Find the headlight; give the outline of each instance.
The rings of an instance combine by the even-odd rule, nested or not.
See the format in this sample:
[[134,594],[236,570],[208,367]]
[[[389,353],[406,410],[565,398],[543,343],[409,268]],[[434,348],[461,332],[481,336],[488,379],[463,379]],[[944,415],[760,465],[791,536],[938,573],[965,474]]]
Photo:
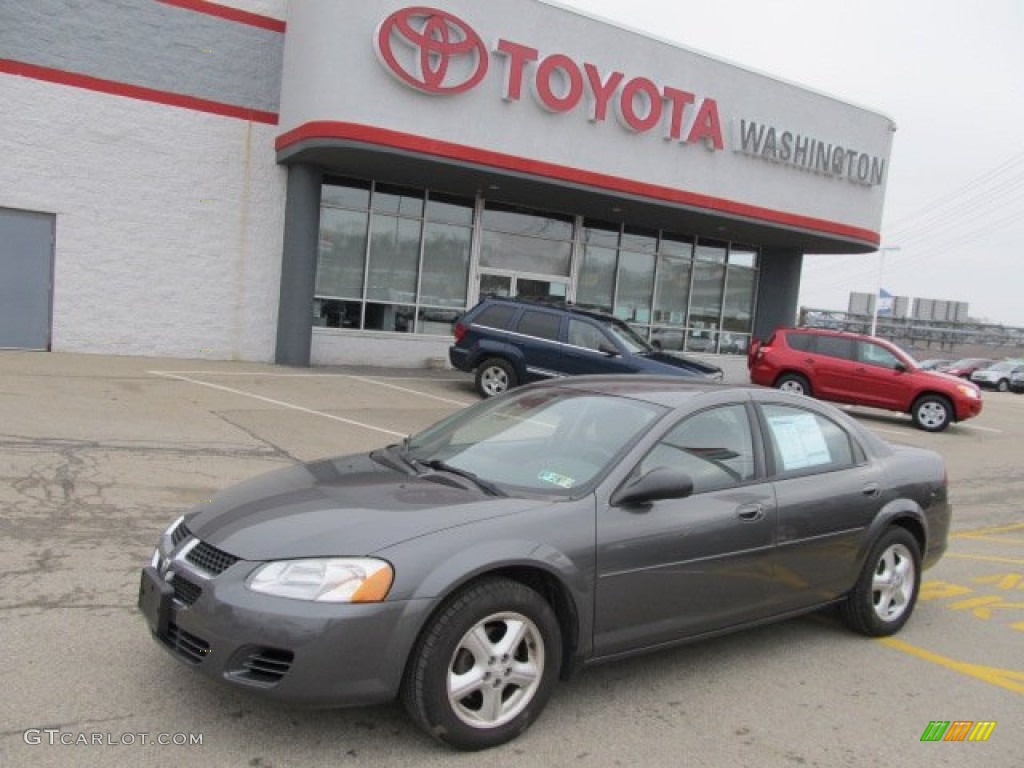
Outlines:
[[961,393],[970,399],[977,399],[981,396],[978,391],[975,387],[964,385],[959,385],[957,388]]
[[247,583],[249,589],[256,592],[294,599],[321,602],[346,603],[379,602],[385,598],[393,581],[393,570],[387,562],[368,558],[334,558],[328,559],[309,559],[272,562],[258,568],[250,577]]

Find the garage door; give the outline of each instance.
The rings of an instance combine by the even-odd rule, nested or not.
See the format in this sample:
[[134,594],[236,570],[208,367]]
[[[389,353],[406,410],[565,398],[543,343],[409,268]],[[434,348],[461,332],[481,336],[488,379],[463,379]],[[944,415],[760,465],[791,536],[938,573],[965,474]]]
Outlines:
[[50,348],[54,227],[56,218],[51,214],[0,208],[0,348],[38,349],[45,350]]

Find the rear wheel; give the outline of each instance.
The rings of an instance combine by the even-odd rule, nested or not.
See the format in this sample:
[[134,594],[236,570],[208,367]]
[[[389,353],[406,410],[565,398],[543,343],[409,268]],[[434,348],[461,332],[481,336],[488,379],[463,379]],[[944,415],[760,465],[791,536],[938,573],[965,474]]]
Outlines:
[[916,539],[906,529],[895,527],[886,531],[875,544],[855,587],[841,606],[843,619],[851,629],[865,635],[876,637],[891,635],[900,630],[909,619],[915,606],[920,584],[920,550]]
[[476,388],[480,395],[486,398],[501,394],[517,385],[516,373],[512,365],[507,361],[501,358],[491,358],[484,361],[478,368],[476,374]]
[[923,395],[912,405],[911,416],[916,426],[923,430],[930,432],[937,432],[945,430],[952,421],[953,412],[951,403],[944,397],[937,395]]
[[1005,379],[1000,379],[997,384],[997,390],[1000,392],[1004,392],[1008,391],[1009,387],[1009,382]]
[[810,385],[807,379],[802,375],[793,373],[787,373],[779,377],[775,383],[775,387],[780,390],[794,394],[810,396],[812,394]]
[[522,584],[505,578],[492,578],[473,584],[454,596],[426,628],[413,653],[402,685],[402,700],[411,718],[432,737],[458,748],[472,751],[492,747],[516,738],[539,715],[550,696],[560,668],[561,636],[558,620],[550,605],[536,592]]

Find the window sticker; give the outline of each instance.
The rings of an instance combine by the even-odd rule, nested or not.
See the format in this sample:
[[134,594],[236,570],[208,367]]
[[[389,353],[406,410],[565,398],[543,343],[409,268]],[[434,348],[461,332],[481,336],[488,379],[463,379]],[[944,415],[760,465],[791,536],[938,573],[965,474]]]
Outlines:
[[575,484],[575,480],[571,478],[552,471],[545,470],[540,472],[538,476],[538,480],[555,485],[564,489],[571,489]]
[[784,471],[793,470],[822,465],[831,463],[831,456],[820,426],[813,414],[806,413],[795,415],[774,415],[769,417],[769,422],[777,443]]

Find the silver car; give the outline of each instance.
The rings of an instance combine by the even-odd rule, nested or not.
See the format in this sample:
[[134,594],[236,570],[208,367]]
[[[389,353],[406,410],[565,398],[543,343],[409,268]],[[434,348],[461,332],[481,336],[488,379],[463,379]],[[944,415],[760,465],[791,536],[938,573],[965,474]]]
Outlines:
[[994,389],[1000,392],[1005,392],[1009,390],[1013,374],[1024,371],[1024,363],[1017,361],[1000,361],[985,368],[974,371],[970,376],[970,380],[982,387]]
[[516,737],[540,714],[556,683],[590,665],[837,605],[850,628],[872,637],[893,634],[912,616],[923,570],[936,563],[946,548],[950,517],[945,466],[938,454],[913,447],[891,447],[831,405],[770,389],[631,375],[620,377],[580,377],[525,387],[467,408],[403,442],[365,454],[327,459],[274,472],[226,490],[169,526],[142,575],[138,603],[152,637],[184,665],[230,685],[285,702],[334,706],[370,704],[400,698],[413,721],[440,741],[462,749],[488,748]]

